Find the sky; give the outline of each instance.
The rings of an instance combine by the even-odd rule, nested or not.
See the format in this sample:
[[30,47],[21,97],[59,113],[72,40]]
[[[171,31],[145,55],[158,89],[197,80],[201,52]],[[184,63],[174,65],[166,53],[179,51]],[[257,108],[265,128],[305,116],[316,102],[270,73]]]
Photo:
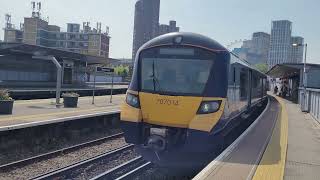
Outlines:
[[[320,22],[319,24],[320,13],[319,9],[320,5],[320,0],[218,0],[161,0],[160,17],[160,23],[167,23],[171,20],[176,20],[178,25],[182,31],[199,33],[210,37],[226,46],[237,40],[244,39],[250,39],[253,32],[261,31],[271,33],[271,20],[289,20],[293,23],[292,28],[292,36],[303,36],[308,46],[307,62],[320,64]],[[106,25],[110,27],[111,42],[110,43],[110,57],[115,58],[130,58],[132,50],[132,40],[134,17],[134,5],[137,0],[92,0],[88,1],[72,0],[41,0],[42,4],[42,17],[49,17],[49,24],[59,25],[62,29],[66,30],[66,22],[81,23],[88,20],[93,27],[98,22],[102,22],[102,29],[104,30]],[[5,23],[4,14],[9,12],[12,16],[12,22],[18,27],[23,18],[31,16],[31,0],[0,0],[0,29],[1,27],[0,39],[3,39],[3,28]],[[237,44],[234,46],[239,46],[242,44]]]

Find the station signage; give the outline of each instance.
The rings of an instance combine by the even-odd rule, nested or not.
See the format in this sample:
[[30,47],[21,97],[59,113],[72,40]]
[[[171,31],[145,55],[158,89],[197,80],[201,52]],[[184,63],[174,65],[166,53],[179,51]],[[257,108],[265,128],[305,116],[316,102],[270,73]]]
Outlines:
[[114,69],[113,68],[101,67],[96,67],[96,72],[103,72],[110,73],[114,72]]

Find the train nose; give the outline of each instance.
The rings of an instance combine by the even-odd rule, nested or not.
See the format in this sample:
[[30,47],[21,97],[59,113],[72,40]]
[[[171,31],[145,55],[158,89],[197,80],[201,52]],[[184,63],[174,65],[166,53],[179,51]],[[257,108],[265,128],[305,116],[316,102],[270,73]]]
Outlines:
[[152,149],[156,151],[161,151],[165,150],[166,142],[164,138],[160,136],[156,135],[151,135],[148,139],[147,143],[147,147]]

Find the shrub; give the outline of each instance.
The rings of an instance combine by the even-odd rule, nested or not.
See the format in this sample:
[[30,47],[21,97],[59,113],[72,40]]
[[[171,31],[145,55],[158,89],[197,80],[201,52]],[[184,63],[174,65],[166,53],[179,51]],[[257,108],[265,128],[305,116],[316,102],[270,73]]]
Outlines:
[[8,90],[4,89],[0,89],[0,100],[4,101],[8,100],[6,101],[9,101],[13,99],[11,98],[9,93]]

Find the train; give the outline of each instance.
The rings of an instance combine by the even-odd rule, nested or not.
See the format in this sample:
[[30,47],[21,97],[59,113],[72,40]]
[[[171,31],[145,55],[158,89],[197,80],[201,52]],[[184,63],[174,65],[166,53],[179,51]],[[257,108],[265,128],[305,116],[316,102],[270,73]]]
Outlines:
[[216,157],[226,146],[227,138],[239,128],[242,123],[247,121],[248,116],[264,103],[267,99],[267,76],[253,67],[247,62],[237,56],[213,39],[199,34],[183,32],[175,32],[156,37],[143,45],[138,51],[135,59],[131,82],[128,88],[125,101],[121,106],[120,125],[124,133],[126,143],[135,144],[136,151],[149,161],[160,167],[171,169],[193,170],[202,168]]

